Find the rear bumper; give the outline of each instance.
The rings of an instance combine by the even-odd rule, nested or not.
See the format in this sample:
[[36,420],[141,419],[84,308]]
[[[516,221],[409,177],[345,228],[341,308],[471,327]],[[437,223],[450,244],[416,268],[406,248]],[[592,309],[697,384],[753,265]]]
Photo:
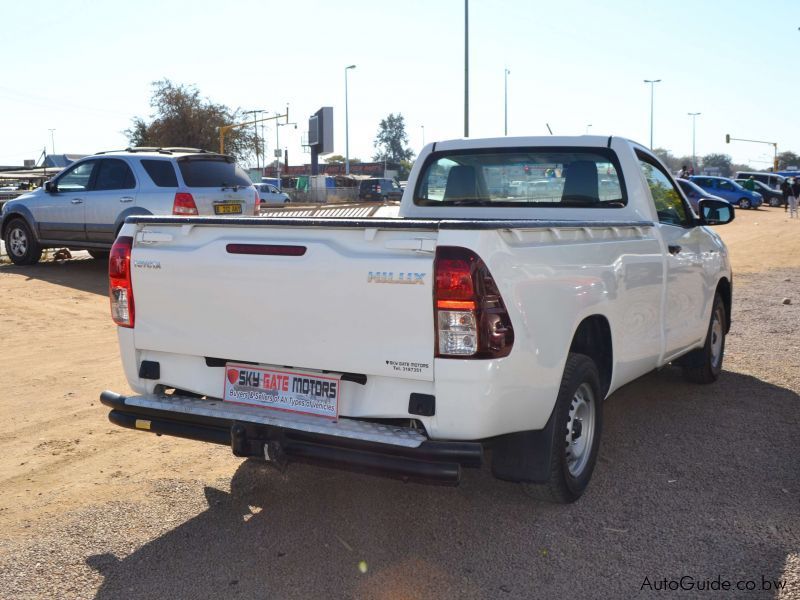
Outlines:
[[[409,435],[397,428],[367,424],[371,431],[358,432],[359,422],[341,419],[352,424],[341,432],[330,428],[308,426],[308,420],[298,420],[293,428],[291,419],[265,419],[252,410],[241,407],[225,407],[224,416],[213,416],[214,411],[199,405],[216,406],[208,401],[179,397],[126,397],[107,390],[100,395],[101,402],[112,409],[108,416],[111,422],[125,428],[231,446],[234,455],[243,457],[258,456],[282,466],[291,461],[300,461],[431,484],[458,485],[462,467],[480,467],[483,460],[483,445],[478,442],[445,442],[420,439],[419,435]],[[393,439],[392,434],[383,434],[380,430],[392,429],[400,431]]]

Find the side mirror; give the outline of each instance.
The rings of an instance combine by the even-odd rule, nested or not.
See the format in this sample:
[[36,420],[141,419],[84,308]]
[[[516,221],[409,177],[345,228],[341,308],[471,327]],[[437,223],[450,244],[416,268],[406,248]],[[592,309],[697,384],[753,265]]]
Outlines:
[[719,200],[709,199],[700,199],[699,204],[700,221],[701,225],[721,225],[726,224],[734,220],[735,216],[734,206],[727,202]]
[[56,193],[58,192],[58,188],[56,184],[52,181],[46,181],[44,187],[46,193]]

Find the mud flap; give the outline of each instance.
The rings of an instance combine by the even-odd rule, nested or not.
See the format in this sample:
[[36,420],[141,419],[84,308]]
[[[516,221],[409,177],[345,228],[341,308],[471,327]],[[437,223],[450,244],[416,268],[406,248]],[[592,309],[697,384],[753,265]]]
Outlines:
[[542,430],[532,430],[514,433],[501,436],[494,442],[492,452],[492,473],[495,478],[509,481],[533,483],[544,483],[548,481],[550,476],[550,466],[553,443],[555,412],[555,406],[547,423]]

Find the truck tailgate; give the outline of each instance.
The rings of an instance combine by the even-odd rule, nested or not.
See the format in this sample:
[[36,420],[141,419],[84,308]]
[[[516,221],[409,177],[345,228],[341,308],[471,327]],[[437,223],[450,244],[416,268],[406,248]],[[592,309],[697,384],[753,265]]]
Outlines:
[[316,370],[397,377],[430,381],[433,377],[434,336],[432,286],[436,231],[381,230],[360,228],[240,226],[205,225],[195,226],[139,224],[132,253],[132,274],[136,320],[134,333],[137,350],[148,350]]

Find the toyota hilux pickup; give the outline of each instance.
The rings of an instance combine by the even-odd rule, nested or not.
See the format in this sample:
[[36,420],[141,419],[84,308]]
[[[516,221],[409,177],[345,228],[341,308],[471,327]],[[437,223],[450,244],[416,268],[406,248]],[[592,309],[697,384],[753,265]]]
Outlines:
[[[534,497],[562,503],[577,500],[586,489],[599,452],[605,399],[619,387],[655,369],[674,363],[691,382],[712,383],[720,375],[732,304],[732,275],[726,246],[710,227],[733,220],[734,208],[721,200],[701,200],[695,215],[668,169],[645,147],[620,137],[580,136],[451,140],[426,145],[416,161],[400,204],[363,211],[330,207],[250,218],[130,216],[113,245],[109,263],[111,313],[117,327],[122,360],[133,395],[102,392],[112,423],[140,431],[229,445],[237,457],[256,457],[282,468],[296,460],[432,483],[458,484],[463,468],[490,462],[494,477],[520,483]],[[514,187],[511,183],[529,180],[547,184]]]

